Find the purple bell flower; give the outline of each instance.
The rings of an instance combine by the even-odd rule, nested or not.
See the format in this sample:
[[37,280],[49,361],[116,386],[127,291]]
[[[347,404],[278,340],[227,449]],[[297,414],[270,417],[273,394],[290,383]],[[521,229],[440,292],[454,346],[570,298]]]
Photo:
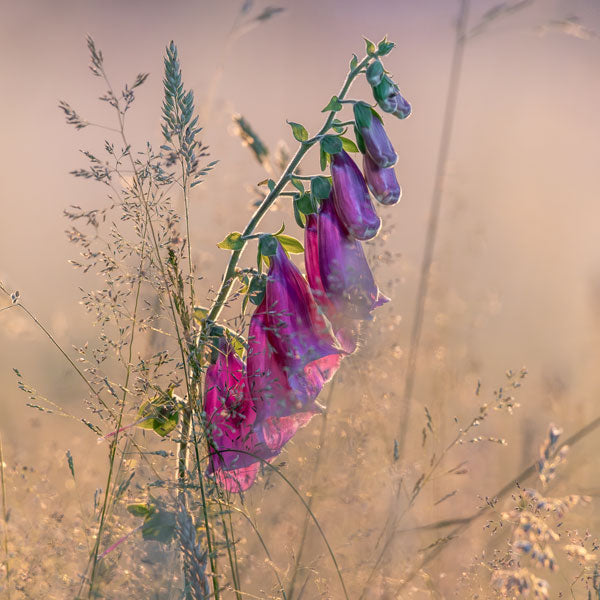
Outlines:
[[[259,425],[273,418],[278,419],[298,414],[320,412],[321,408],[316,399],[324,384],[332,378],[340,363],[343,351],[338,345],[310,292],[307,282],[279,245],[277,253],[269,258],[271,262],[263,301],[252,316],[249,333],[248,370],[249,388],[256,407],[257,415],[256,421]],[[279,423],[283,427],[291,424],[291,428],[305,424],[310,417],[298,417],[296,421],[285,421]],[[271,421],[268,426],[279,422]]]
[[244,363],[227,344],[221,344],[222,349],[215,363],[210,365],[206,372],[204,410],[206,417],[207,434],[213,451],[207,472],[214,475],[221,486],[232,492],[246,491],[253,483],[257,475],[259,464],[253,455],[265,455],[260,443],[254,431],[255,414],[254,405],[248,389]]
[[378,289],[360,243],[351,236],[338,216],[334,200],[330,197],[322,205],[318,218],[317,240],[319,260],[319,275],[325,294],[340,316],[353,320],[370,320],[373,309],[389,301]]
[[373,114],[368,127],[361,127],[359,131],[363,139],[366,152],[375,164],[381,168],[386,168],[391,167],[396,164],[398,157],[386,133],[382,123],[378,117]]
[[395,171],[393,167],[387,168],[382,168],[376,164],[368,154],[365,154],[363,158],[363,170],[368,188],[378,202],[385,205],[394,205],[400,200],[401,194],[401,188],[396,177]]
[[390,113],[401,119],[407,118],[411,113],[411,107],[407,100],[401,95],[398,86],[386,75],[379,84],[373,87],[373,93],[376,100],[379,105],[385,112]]
[[331,173],[332,177],[336,210],[341,220],[350,234],[355,238],[361,240],[369,240],[376,236],[381,226],[381,221],[376,213],[361,171],[348,154],[344,150],[332,155]]

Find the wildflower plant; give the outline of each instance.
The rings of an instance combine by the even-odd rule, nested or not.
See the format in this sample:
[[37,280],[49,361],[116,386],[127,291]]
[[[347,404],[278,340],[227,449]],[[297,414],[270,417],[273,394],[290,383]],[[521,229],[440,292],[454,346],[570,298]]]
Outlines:
[[[252,522],[244,509],[244,498],[262,472],[275,474],[289,485],[314,521],[337,572],[343,597],[349,597],[337,558],[309,505],[273,461],[297,432],[323,411],[320,393],[334,377],[344,358],[355,352],[362,321],[371,320],[373,310],[389,300],[379,291],[360,242],[376,237],[382,225],[370,195],[383,204],[395,204],[401,195],[393,167],[398,157],[383,127],[382,116],[366,101],[346,98],[353,81],[365,75],[380,109],[403,120],[411,109],[381,61],[395,46],[385,38],[377,45],[367,39],[365,57],[353,56],[341,90],[326,103],[324,125],[312,137],[301,123],[289,122],[298,147],[277,178],[261,182],[262,197],[244,229],[227,234],[217,246],[231,254],[218,290],[206,308],[198,300],[198,275],[193,261],[190,193],[216,166],[202,140],[193,92],[185,88],[177,47],[172,41],[167,47],[164,62],[161,144],[134,149],[127,138],[127,115],[148,75],[143,72],[117,93],[105,71],[104,56],[89,37],[90,72],[106,86],[100,100],[112,107],[115,125],[90,123],[66,102],[59,103],[68,123],[78,130],[93,126],[107,131],[102,153],[83,151],[88,166],[72,171],[74,176],[99,182],[107,188],[108,205],[98,210],[72,206],[64,212],[69,221],[68,239],[80,248],[81,257],[72,266],[101,276],[102,288],[84,293],[82,303],[99,327],[99,346],[77,348],[77,362],[60,349],[89,388],[87,425],[108,448],[109,465],[105,483],[95,496],[95,534],[76,596],[92,598],[107,594],[117,556],[134,535],[178,550],[182,576],[176,579],[185,598],[219,598],[230,592],[239,600],[244,596],[238,544],[231,514],[237,512]],[[305,246],[289,233],[256,231],[275,201],[288,199],[297,225],[304,230]],[[236,121],[259,160],[272,172],[258,138],[241,116]],[[318,150],[322,174],[302,175],[301,162],[311,149]],[[237,302],[240,316],[253,308],[247,331],[244,319],[223,320],[222,311]],[[240,269],[240,256],[251,243],[256,245],[257,267]],[[17,375],[21,386],[47,413],[56,408]],[[125,508],[139,523],[125,532],[116,523]],[[305,276],[289,256],[305,253]],[[336,118],[346,104],[354,110],[350,122]],[[276,569],[277,595],[286,599],[285,588]],[[349,154],[364,154],[364,174]],[[75,478],[74,459],[69,453],[69,468]],[[12,304],[20,303],[18,293],[12,293]],[[351,126],[355,140],[345,136]],[[174,476],[167,459],[174,459]]]

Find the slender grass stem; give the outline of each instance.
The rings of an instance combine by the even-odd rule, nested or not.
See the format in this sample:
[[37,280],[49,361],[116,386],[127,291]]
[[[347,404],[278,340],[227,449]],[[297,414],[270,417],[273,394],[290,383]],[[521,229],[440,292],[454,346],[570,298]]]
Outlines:
[[4,465],[4,457],[1,436],[0,439],[0,472],[2,499],[3,532],[3,543],[5,558],[6,580],[7,598],[10,600],[11,596],[11,576],[9,560],[8,541],[8,513],[6,491],[6,487]]

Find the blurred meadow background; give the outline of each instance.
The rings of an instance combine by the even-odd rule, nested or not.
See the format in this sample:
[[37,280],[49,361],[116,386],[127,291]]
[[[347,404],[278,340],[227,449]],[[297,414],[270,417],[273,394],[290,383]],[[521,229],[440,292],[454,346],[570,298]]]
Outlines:
[[[80,149],[101,149],[106,133],[91,126],[80,131],[67,127],[57,102],[64,98],[91,122],[107,122],[113,115],[97,99],[104,88],[89,75],[85,35],[90,34],[102,50],[111,79],[119,85],[141,72],[150,73],[127,117],[132,143],[160,145],[162,57],[169,40],[177,42],[186,87],[194,90],[204,142],[218,164],[191,196],[191,234],[200,280],[197,295],[212,298],[228,256],[215,246],[227,232],[243,228],[257,198],[255,184],[268,175],[241,140],[231,117],[242,114],[266,146],[275,171],[278,153],[297,147],[286,118],[316,131],[323,119],[320,111],[343,81],[351,54],[364,54],[363,35],[378,42],[386,33],[397,46],[385,63],[414,109],[408,120],[386,119],[386,128],[399,156],[397,172],[404,194],[398,207],[379,207],[385,230],[366,246],[380,289],[392,299],[362,331],[362,350],[345,361],[337,378],[321,394],[328,414],[313,419],[275,461],[310,504],[338,559],[351,598],[496,598],[504,592],[495,572],[515,567],[510,528],[501,518],[519,502],[519,488],[511,482],[537,459],[551,422],[564,429],[563,440],[600,416],[600,245],[598,241],[600,174],[600,4],[592,0],[473,0],[279,1],[267,17],[269,3],[187,1],[3,1],[0,26],[2,154],[0,241],[0,279],[67,349],[97,344],[97,329],[80,303],[81,289],[99,285],[93,272],[84,275],[68,263],[79,251],[67,240],[63,209],[75,204],[87,210],[107,205],[104,187],[68,174],[85,163]],[[0,311],[0,415],[7,519],[0,591],[7,598],[6,551],[12,598],[75,598],[94,528],[94,495],[105,479],[107,447],[82,422],[28,408],[13,368],[41,394],[78,417],[94,420],[83,401],[87,392],[75,373],[23,310]],[[252,528],[240,517],[238,527],[242,580],[248,598],[278,598],[273,568],[285,583],[289,599],[343,598],[322,539],[287,485],[265,472],[243,500],[271,554],[268,560]],[[600,598],[593,536],[600,535],[599,436],[593,432],[575,443],[545,493],[552,496],[583,495],[587,498],[569,511],[554,549],[558,570],[530,561],[527,568],[550,583],[549,598]],[[118,548],[105,572],[104,598],[175,598],[173,550],[142,541],[138,533]],[[440,203],[417,353],[413,333],[435,186]],[[260,227],[268,232],[283,222],[301,238],[283,198]],[[466,28],[460,65],[455,63],[456,104],[447,105],[460,14]],[[129,502],[144,496],[148,479],[131,456]],[[452,124],[441,179],[437,175],[444,127]],[[367,83],[358,81],[351,96],[371,100]],[[486,417],[445,453],[457,435],[482,414]],[[124,510],[118,526],[126,533],[138,525]],[[591,556],[571,557],[564,545],[584,546]],[[318,172],[318,158],[309,155],[302,173]],[[174,469],[174,459],[156,458],[159,469]],[[520,488],[540,486],[531,472]],[[67,450],[74,460],[75,481],[68,467]],[[412,393],[406,394],[407,373],[413,378]]]

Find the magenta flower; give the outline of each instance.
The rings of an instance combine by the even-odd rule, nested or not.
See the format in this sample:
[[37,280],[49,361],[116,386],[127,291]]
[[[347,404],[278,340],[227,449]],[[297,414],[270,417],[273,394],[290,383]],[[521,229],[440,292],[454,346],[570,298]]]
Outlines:
[[394,168],[382,168],[377,165],[367,153],[363,158],[363,168],[366,181],[368,188],[378,202],[385,205],[393,205],[397,203],[401,196],[401,188],[397,180]]
[[330,197],[322,205],[318,218],[317,240],[319,261],[318,262],[320,282],[328,300],[335,308],[338,315],[355,320],[370,320],[373,309],[389,301],[378,289],[360,243],[351,236],[338,216],[334,199]]
[[353,237],[360,240],[368,240],[376,236],[381,226],[381,221],[375,211],[364,179],[360,170],[348,154],[343,150],[332,156],[331,172],[333,183],[335,206],[340,219]]
[[376,114],[372,114],[369,126],[358,128],[363,140],[366,152],[377,166],[384,168],[391,167],[396,164],[398,157],[386,133],[382,123]]
[[[311,294],[307,282],[279,245],[277,253],[269,258],[271,262],[263,301],[252,316],[249,333],[248,368],[248,379],[250,391],[256,407],[256,423],[261,424],[272,418],[281,418],[307,413],[311,415],[322,410],[315,401],[324,384],[329,381],[339,366],[343,351],[338,345]],[[298,416],[297,421],[291,420],[278,423],[292,429],[305,418]],[[284,430],[282,439],[288,435]],[[267,440],[272,434],[265,434]]]
[[315,213],[306,216],[305,237],[305,266],[307,278],[314,298],[331,323],[336,337],[344,351],[349,354],[354,352],[357,345],[357,335],[356,324],[341,313],[326,294],[320,274],[318,236],[318,217]]
[[259,466],[255,455],[265,454],[254,431],[255,412],[253,402],[248,390],[244,363],[227,344],[223,344],[216,362],[208,367],[205,379],[205,390],[204,411],[206,415],[206,424],[210,445],[214,452],[211,456],[207,473],[213,473],[222,487],[233,492],[246,491],[255,480]]

